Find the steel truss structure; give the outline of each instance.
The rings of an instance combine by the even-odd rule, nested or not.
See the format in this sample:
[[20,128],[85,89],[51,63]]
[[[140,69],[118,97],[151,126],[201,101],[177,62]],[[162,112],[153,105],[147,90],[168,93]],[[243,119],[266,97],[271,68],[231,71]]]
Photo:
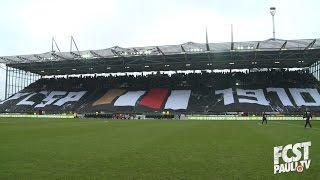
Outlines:
[[13,68],[8,66],[6,66],[6,71],[5,90],[5,98],[7,98],[18,92],[37,80],[41,78],[41,76],[37,74],[18,69]]
[[[237,69],[281,68],[309,68],[309,72],[313,74],[320,81],[320,39],[306,39],[294,40],[270,39],[263,41],[230,42],[216,43],[209,43],[206,35],[206,43],[197,43],[191,42],[175,45],[155,46],[124,48],[117,46],[99,50],[90,50],[80,51],[73,38],[71,36],[70,52],[61,52],[54,39],[52,42],[52,51],[40,54],[5,56],[0,57],[0,63],[6,64],[6,98],[17,92],[38,79],[43,76],[50,75],[90,74],[107,73],[130,72],[163,71],[194,70]],[[53,50],[55,45],[58,51]],[[76,47],[74,51],[72,47]]]
[[72,50],[72,45],[69,52],[53,51],[41,54],[10,56],[0,57],[0,63],[3,63],[10,67],[23,70],[42,75],[90,74],[95,73],[135,72],[148,71],[190,70],[199,69],[232,69],[255,68],[292,68],[297,67],[301,68],[310,66],[320,59],[320,39],[280,40],[282,39],[270,39],[263,41],[230,42],[218,43],[198,43],[190,42],[177,45],[153,46],[142,47],[124,48],[117,46],[100,50],[93,50],[79,51],[72,37],[71,45],[73,43],[77,50]]
[[312,64],[309,68],[309,72],[319,81],[320,81],[320,61],[315,62],[317,63]]

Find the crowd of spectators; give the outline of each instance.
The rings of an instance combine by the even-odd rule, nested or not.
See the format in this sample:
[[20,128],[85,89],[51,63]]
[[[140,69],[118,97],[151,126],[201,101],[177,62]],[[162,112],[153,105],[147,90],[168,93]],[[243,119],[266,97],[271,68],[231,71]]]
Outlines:
[[47,89],[62,89],[66,90],[71,89],[83,89],[92,90],[104,88],[125,88],[146,89],[154,87],[161,87],[176,88],[187,87],[191,88],[212,87],[217,86],[221,87],[228,86],[232,87],[236,85],[283,85],[290,84],[295,85],[314,84],[318,84],[318,82],[312,75],[307,72],[303,71],[270,70],[272,71],[246,72],[234,72],[226,73],[208,72],[204,71],[200,73],[175,73],[170,75],[158,73],[141,76],[143,75],[135,76],[131,75],[119,76],[82,76],[78,77],[52,78],[43,78],[30,85],[28,88],[40,90]]

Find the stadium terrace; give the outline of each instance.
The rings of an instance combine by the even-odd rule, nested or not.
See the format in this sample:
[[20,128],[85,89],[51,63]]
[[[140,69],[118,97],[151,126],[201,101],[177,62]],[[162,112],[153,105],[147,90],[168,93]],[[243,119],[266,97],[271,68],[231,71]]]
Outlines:
[[[285,114],[300,113],[306,108],[316,111],[320,110],[319,79],[319,70],[318,59],[320,55],[320,39],[287,40],[273,39],[262,41],[234,42],[224,43],[187,43],[178,45],[123,48],[117,46],[102,50],[75,51],[67,52],[53,51],[41,54],[0,57],[0,63],[6,63],[6,99],[0,103],[0,111],[4,113],[66,113],[91,114],[100,113],[113,115],[118,113],[134,115],[138,114],[153,117],[161,115],[216,114],[237,113],[252,114],[264,112],[280,113]],[[164,72],[175,71],[176,73],[169,75]],[[126,75],[114,75],[110,73],[121,73]],[[128,74],[131,72],[142,73],[133,75]],[[183,71],[177,74],[178,70]]]

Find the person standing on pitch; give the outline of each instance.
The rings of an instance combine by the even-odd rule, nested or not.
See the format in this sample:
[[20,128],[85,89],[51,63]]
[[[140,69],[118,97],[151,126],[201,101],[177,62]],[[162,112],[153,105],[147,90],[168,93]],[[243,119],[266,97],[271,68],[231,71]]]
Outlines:
[[265,112],[263,112],[262,115],[262,124],[264,124],[264,121],[267,125],[267,120]]
[[312,127],[310,121],[311,118],[312,120],[312,115],[310,111],[306,111],[303,117],[304,118],[306,119],[305,128],[306,128],[308,124],[311,129]]

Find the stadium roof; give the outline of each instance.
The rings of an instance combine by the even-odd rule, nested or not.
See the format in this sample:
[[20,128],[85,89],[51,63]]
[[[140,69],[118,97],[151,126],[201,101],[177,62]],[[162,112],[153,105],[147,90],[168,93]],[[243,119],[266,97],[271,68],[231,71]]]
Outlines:
[[7,66],[42,75],[101,73],[122,72],[152,71],[206,69],[232,69],[255,68],[276,68],[307,67],[320,59],[320,39],[283,40],[277,39],[270,39],[263,41],[230,42],[218,43],[196,43],[192,42],[176,45],[154,46],[127,48],[123,48],[117,46],[100,50],[75,51],[69,52],[60,52],[54,51],[41,54],[6,56],[0,57],[0,63],[6,64]]

